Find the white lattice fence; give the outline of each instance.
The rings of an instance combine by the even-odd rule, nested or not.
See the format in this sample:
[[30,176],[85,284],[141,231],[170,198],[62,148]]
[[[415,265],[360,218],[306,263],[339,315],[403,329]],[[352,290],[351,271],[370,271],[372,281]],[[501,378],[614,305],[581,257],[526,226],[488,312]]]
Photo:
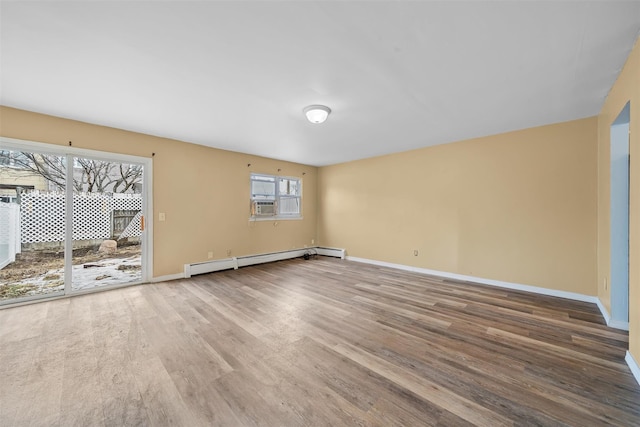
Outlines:
[[[142,197],[138,194],[117,195],[94,193],[85,194],[74,194],[73,199],[74,206],[73,221],[73,240],[82,240],[105,239],[111,237],[111,222],[113,210],[142,210]],[[64,240],[65,226],[65,195],[61,193],[42,193],[35,192],[24,194],[21,201],[21,229],[22,243],[59,242]],[[137,232],[132,228],[126,237],[135,237],[141,234],[138,227]]]
[[33,193],[23,194],[21,200],[21,237],[22,243],[48,242],[64,241],[65,225],[65,195],[62,193],[50,192],[52,193]]
[[112,210],[142,210],[142,198],[140,194],[113,194],[112,203]]
[[120,236],[120,238],[137,237],[141,235],[141,231],[142,213],[138,212]]
[[112,205],[112,211],[140,211],[133,218],[124,231],[120,234],[119,238],[137,237],[141,236],[142,198],[140,194],[113,194]]
[[86,194],[74,194],[73,199],[73,240],[108,239],[111,234],[110,220],[111,216],[111,197],[98,193],[90,193]]

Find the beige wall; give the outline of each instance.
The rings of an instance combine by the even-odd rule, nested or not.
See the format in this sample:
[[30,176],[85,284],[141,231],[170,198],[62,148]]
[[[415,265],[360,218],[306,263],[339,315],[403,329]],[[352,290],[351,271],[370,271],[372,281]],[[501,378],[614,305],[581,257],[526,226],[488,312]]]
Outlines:
[[626,104],[630,101],[630,219],[629,235],[630,243],[629,254],[630,258],[629,273],[629,305],[630,350],[636,361],[640,361],[640,39],[638,39],[624,67],[608,95],[598,118],[598,296],[610,312],[610,288],[605,289],[605,280],[610,284],[610,203],[610,127]]
[[346,248],[350,256],[401,264],[442,271],[596,296],[596,173],[597,119],[590,118],[443,145],[321,168],[318,179],[319,211],[318,225],[320,244]]
[[[156,218],[159,212],[166,213],[166,222],[154,221],[154,277],[182,273],[185,263],[205,261],[209,251],[213,251],[215,259],[227,257],[226,251],[230,248],[232,256],[262,253],[303,247],[316,238],[316,185],[317,169],[313,167],[209,148],[192,144],[43,115],[0,106],[0,136],[38,142],[65,145],[72,141],[74,147],[149,157],[155,152],[153,159],[153,207]],[[248,222],[250,196],[249,177],[251,172],[300,177],[303,181],[303,220]]]

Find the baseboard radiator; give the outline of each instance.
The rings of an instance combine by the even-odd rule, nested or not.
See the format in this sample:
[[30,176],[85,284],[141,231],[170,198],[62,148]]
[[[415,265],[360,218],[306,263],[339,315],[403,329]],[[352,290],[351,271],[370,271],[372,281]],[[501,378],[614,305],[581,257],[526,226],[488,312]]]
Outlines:
[[222,259],[184,265],[184,277],[188,278],[195,275],[204,274],[223,270],[234,269],[247,266],[302,257],[306,254],[336,257],[343,259],[345,258],[345,249],[319,247],[311,247],[264,254],[252,255]]

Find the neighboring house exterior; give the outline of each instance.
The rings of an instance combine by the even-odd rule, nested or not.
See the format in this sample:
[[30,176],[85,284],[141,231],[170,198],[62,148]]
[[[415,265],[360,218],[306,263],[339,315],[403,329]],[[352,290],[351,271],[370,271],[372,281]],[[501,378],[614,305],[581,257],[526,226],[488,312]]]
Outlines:
[[0,201],[5,202],[16,202],[19,192],[29,191],[33,190],[46,191],[50,191],[50,183],[43,177],[21,167],[17,161],[21,153],[13,151],[0,150]]

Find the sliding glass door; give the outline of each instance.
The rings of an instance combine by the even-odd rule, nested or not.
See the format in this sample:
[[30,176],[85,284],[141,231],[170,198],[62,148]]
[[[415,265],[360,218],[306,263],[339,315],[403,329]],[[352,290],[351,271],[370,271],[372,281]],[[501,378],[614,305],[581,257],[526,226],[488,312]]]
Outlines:
[[3,147],[0,154],[0,304],[17,300],[59,295],[64,293],[66,267],[64,254],[66,201],[65,194],[66,160],[64,156],[48,154],[32,150],[20,150]]
[[150,268],[146,261],[149,237],[145,228],[146,213],[150,204],[146,197],[151,165],[148,159],[79,150],[73,150],[43,145],[55,152],[37,151],[36,145],[0,139],[3,144],[0,153],[0,304],[51,296],[87,292],[95,289],[141,283],[147,280]]
[[142,236],[144,224],[143,207],[143,187],[144,165],[82,157],[73,157],[73,195],[72,276],[72,292],[100,287],[142,282]]

